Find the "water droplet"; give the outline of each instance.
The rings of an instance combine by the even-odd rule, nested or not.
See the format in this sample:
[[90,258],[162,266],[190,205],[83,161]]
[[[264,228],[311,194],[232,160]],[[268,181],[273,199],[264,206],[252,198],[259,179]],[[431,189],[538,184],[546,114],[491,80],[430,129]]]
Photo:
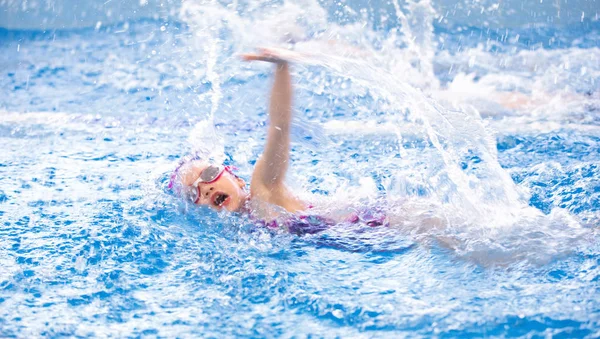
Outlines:
[[340,319],[344,318],[343,317],[343,312],[341,310],[337,309],[333,311],[332,310],[332,315],[337,318]]

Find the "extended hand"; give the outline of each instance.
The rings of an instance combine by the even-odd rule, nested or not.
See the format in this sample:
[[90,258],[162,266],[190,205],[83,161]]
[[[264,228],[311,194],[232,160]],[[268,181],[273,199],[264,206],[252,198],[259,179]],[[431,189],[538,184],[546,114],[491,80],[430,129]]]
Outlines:
[[295,53],[291,51],[282,49],[270,48],[260,48],[258,53],[252,53],[242,54],[242,59],[246,61],[261,61],[270,62],[278,64],[284,64],[294,58]]

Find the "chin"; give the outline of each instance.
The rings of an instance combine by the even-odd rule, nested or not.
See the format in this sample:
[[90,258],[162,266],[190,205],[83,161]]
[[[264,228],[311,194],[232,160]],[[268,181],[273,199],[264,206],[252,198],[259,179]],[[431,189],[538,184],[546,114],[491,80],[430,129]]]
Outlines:
[[226,210],[228,210],[230,212],[236,212],[240,210],[241,205],[239,204],[232,204],[228,206],[226,206]]

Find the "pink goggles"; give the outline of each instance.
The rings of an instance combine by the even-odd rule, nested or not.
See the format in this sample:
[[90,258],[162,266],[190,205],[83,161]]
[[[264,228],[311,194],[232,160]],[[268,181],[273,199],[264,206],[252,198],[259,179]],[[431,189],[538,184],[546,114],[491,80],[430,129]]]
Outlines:
[[184,198],[187,199],[195,204],[197,204],[200,199],[200,190],[198,187],[200,183],[208,184],[212,183],[218,180],[222,175],[226,171],[233,174],[232,167],[228,166],[216,165],[210,165],[202,171],[199,176],[192,185],[187,187],[183,190]]

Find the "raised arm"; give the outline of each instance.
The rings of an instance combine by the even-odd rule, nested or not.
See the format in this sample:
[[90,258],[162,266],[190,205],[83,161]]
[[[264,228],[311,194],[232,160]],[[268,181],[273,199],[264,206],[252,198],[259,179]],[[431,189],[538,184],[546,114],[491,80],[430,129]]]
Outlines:
[[269,123],[266,146],[262,155],[256,164],[252,179],[253,184],[260,184],[270,189],[276,189],[282,186],[288,166],[290,149],[290,132],[292,113],[292,88],[288,62],[279,57],[273,50],[263,49],[260,54],[247,54],[243,56],[245,60],[257,60],[271,62],[275,64],[275,73],[269,107]]
[[308,206],[289,192],[284,183],[285,175],[288,167],[290,150],[290,133],[292,114],[292,88],[289,67],[287,60],[289,56],[294,56],[293,52],[270,49],[261,49],[259,54],[246,54],[242,56],[246,61],[257,60],[275,63],[275,74],[269,108],[269,125],[267,135],[267,140],[263,154],[257,161],[252,177],[251,190],[251,195],[255,198],[280,206],[291,212],[305,210]]

